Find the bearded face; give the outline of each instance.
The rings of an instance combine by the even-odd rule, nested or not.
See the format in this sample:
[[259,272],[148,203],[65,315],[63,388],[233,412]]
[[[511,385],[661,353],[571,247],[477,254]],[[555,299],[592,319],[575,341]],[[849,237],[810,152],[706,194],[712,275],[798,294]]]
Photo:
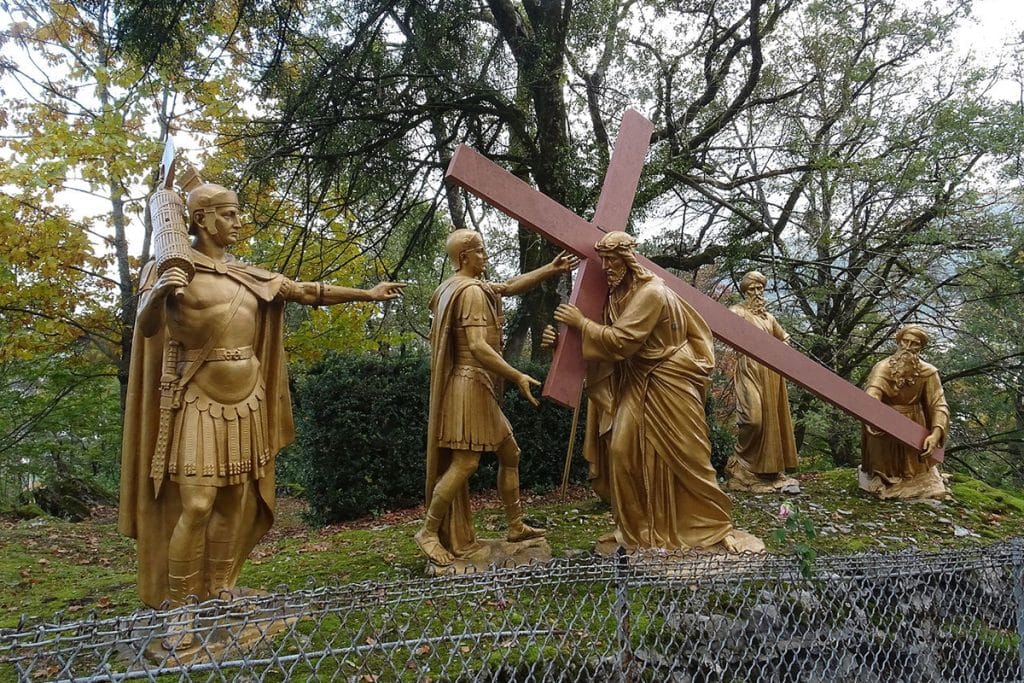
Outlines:
[[902,345],[888,360],[891,373],[897,389],[910,385],[916,382],[921,370],[921,362],[919,356],[919,348],[911,348]]
[[622,257],[613,253],[601,255],[602,269],[606,277],[607,282],[610,289],[615,289],[622,283],[628,270],[628,266]]
[[764,286],[758,283],[753,283],[748,285],[744,293],[746,298],[745,305],[748,310],[756,316],[765,317],[767,313],[764,295]]

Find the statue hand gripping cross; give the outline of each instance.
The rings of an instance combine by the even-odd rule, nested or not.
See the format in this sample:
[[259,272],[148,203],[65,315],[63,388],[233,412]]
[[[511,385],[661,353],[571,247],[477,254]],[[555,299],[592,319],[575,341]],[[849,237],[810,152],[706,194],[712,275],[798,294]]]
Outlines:
[[[446,179],[474,194],[562,248],[571,251],[583,259],[570,300],[589,318],[600,320],[608,291],[593,247],[606,231],[625,230],[654,125],[633,109],[624,114],[592,223],[588,222],[463,144],[456,150],[446,174]],[[642,256],[640,263],[658,276],[705,318],[715,337],[860,420],[914,448],[921,448],[929,431],[769,334],[760,331],[737,315]],[[564,328],[542,394],[563,405],[574,407],[579,403],[585,369],[578,332]],[[940,463],[945,457],[940,447],[930,456]]]

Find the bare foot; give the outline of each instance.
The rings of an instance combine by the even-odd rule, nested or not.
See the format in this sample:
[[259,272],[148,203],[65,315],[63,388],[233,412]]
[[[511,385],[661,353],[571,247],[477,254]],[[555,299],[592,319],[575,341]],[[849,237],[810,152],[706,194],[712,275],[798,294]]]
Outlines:
[[741,552],[736,539],[732,533],[729,533],[720,541],[728,553],[737,553]]
[[422,529],[414,535],[414,539],[422,552],[427,556],[430,561],[436,565],[443,566],[452,564],[454,560],[454,556],[441,545],[438,535],[425,529]]
[[546,534],[546,530],[534,528],[521,522],[510,527],[506,537],[507,541],[515,543],[542,537]]

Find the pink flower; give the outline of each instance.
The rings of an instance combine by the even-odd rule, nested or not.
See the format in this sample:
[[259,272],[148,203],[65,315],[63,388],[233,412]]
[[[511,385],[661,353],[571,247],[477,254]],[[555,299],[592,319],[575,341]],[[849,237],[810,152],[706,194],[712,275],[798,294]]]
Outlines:
[[787,502],[784,502],[780,504],[778,511],[778,516],[781,521],[786,521],[789,517],[794,511],[793,507]]

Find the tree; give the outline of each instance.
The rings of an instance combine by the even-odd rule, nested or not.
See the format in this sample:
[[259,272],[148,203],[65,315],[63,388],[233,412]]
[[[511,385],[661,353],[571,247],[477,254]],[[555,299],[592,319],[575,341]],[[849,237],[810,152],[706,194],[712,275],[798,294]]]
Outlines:
[[[679,167],[698,163],[713,141],[743,109],[762,103],[757,96],[763,62],[762,43],[794,3],[769,0],[750,0],[744,3],[570,2],[439,0],[432,2],[339,2],[303,6],[301,19],[274,2],[248,4],[238,23],[268,27],[268,14],[278,19],[273,37],[251,52],[267,113],[248,134],[253,155],[265,169],[282,170],[312,189],[313,202],[333,195],[372,226],[399,226],[416,214],[417,229],[396,231],[375,227],[381,240],[402,239],[400,265],[428,244],[439,205],[443,203],[454,226],[479,225],[482,217],[456,191],[442,190],[441,175],[457,142],[468,142],[578,213],[592,209],[609,155],[610,130],[627,101],[654,102],[662,128],[655,138],[667,141],[672,153],[660,161]],[[509,353],[516,354],[532,331],[532,347],[536,352],[540,331],[559,297],[549,287],[524,300],[509,322]],[[550,258],[550,249],[526,231],[519,231],[519,267],[529,269]],[[674,43],[664,36],[653,46],[638,38],[666,16],[680,30]],[[655,91],[635,77],[637,70],[660,62],[668,85]],[[157,33],[146,15],[126,13],[126,34],[151,36]],[[690,65],[683,87],[676,84],[680,69],[670,63]],[[640,205],[668,189],[655,183]],[[171,4],[166,2],[154,15],[166,18]],[[174,30],[164,32],[175,45]],[[676,100],[689,97],[686,107]]]
[[[986,211],[988,177],[1020,142],[1022,119],[1006,105],[990,100],[986,93],[993,73],[964,59],[952,61],[947,38],[967,9],[964,3],[908,9],[887,2],[828,0],[805,5],[798,21],[776,33],[777,64],[800,65],[788,74],[774,68],[768,77],[778,90],[799,93],[767,110],[750,110],[733,124],[733,142],[714,151],[699,172],[676,175],[685,190],[681,201],[700,230],[679,230],[662,238],[661,265],[690,269],[717,257],[718,266],[739,275],[754,266],[772,275],[789,319],[786,324],[805,351],[844,377],[858,382],[900,325],[913,320],[950,332],[957,330],[957,310],[945,293],[959,284],[959,265],[969,254],[998,245],[1003,236],[994,217]],[[852,423],[828,419],[824,437],[829,451],[844,465],[854,460],[856,428]],[[799,418],[818,407],[813,397],[800,392],[796,412]]]

